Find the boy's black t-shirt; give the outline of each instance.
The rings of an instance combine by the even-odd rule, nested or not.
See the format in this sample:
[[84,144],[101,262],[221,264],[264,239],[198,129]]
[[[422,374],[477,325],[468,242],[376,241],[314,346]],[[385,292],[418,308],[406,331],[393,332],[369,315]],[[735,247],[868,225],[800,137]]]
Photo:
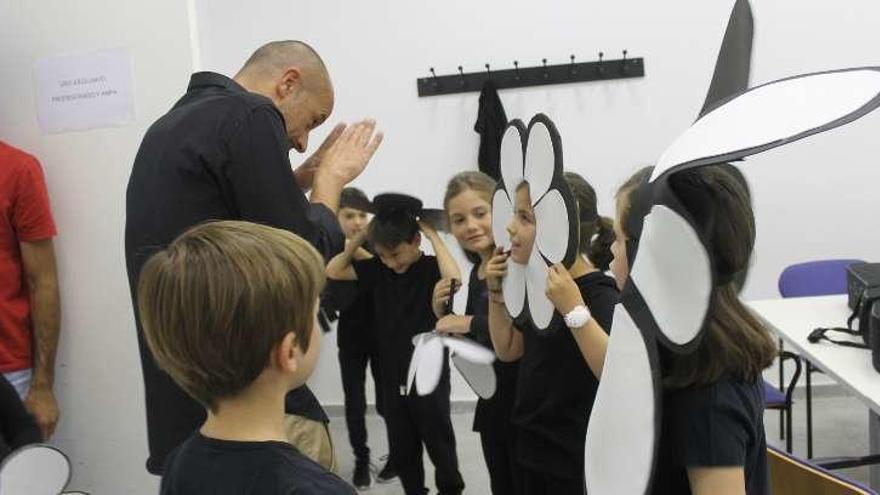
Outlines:
[[[512,427],[512,416],[516,395],[516,386],[519,362],[506,362],[496,359],[493,366],[496,376],[496,392],[490,399],[478,399],[474,416],[473,430],[479,432],[496,432],[503,435]],[[488,323],[488,290],[486,280],[479,278],[479,268],[476,264],[471,271],[469,279],[468,293],[465,314],[472,316],[469,333],[465,336],[490,349],[493,349]]]
[[359,285],[362,289],[371,293],[374,317],[380,361],[381,378],[386,388],[395,388],[406,385],[408,368],[414,347],[412,341],[412,336],[435,329],[436,319],[431,305],[434,286],[442,278],[436,256],[423,255],[402,274],[398,274],[384,265],[378,257],[353,262]]
[[369,291],[365,290],[355,282],[328,280],[322,300],[322,304],[331,311],[337,311],[339,315],[337,329],[337,344],[340,349],[345,351],[366,353],[374,351],[377,345],[375,325],[372,306],[372,297]]
[[[588,421],[598,387],[598,381],[589,368],[571,332],[560,315],[556,312],[547,330],[537,330],[527,320],[519,318],[513,323],[523,334],[524,352],[520,362],[516,402],[513,418],[519,434],[517,456],[520,463],[532,470],[565,479],[582,479],[584,466],[584,444]],[[619,300],[619,293],[614,279],[600,272],[594,272],[574,279],[592,316],[606,332],[611,328],[614,309]]]
[[347,483],[302,454],[289,444],[276,441],[252,442],[227,441],[209,438],[197,432],[167,457],[160,491],[161,495],[352,495],[357,492]]
[[691,493],[686,468],[691,467],[722,467],[743,466],[747,495],[764,495],[769,493],[765,435],[763,422],[764,404],[763,386],[760,380],[750,383],[724,378],[713,384],[665,391],[663,398],[663,416],[653,493],[674,495]]

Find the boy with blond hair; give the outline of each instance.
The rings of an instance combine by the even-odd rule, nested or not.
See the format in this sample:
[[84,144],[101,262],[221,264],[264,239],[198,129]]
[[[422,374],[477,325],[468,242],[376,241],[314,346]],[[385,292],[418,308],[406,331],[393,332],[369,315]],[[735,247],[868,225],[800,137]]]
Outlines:
[[170,375],[175,382],[208,410],[205,424],[166,459],[161,494],[353,494],[352,487],[289,445],[285,429],[284,398],[289,391],[303,385],[316,366],[321,336],[316,327],[317,300],[324,281],[322,258],[312,246],[291,232],[245,222],[227,221],[203,224],[188,230],[147,262],[139,279],[138,301],[147,343],[159,366]]

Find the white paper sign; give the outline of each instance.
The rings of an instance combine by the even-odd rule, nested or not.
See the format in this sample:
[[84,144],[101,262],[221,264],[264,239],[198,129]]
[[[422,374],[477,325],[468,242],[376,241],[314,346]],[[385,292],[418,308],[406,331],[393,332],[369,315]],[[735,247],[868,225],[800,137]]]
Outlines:
[[134,119],[134,109],[132,83],[132,60],[128,49],[115,49],[85,54],[57,56],[45,58],[35,62],[34,71],[36,84],[37,112],[40,127],[44,132],[53,133],[123,125]]

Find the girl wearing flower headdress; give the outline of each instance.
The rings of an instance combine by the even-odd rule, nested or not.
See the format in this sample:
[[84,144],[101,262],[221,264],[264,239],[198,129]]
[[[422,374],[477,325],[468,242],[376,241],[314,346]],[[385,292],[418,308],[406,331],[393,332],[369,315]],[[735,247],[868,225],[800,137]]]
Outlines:
[[[660,355],[663,413],[653,488],[655,494],[716,494],[729,493],[764,494],[768,492],[766,445],[763,420],[764,400],[761,373],[776,357],[776,348],[768,331],[746,308],[738,296],[754,245],[755,225],[749,192],[745,180],[737,169],[724,163],[675,173],[669,178],[669,186],[694,220],[694,228],[706,239],[714,261],[714,281],[704,335],[692,352],[677,354],[659,345]],[[611,270],[622,289],[629,276],[628,243],[640,240],[633,230],[633,216],[645,211],[639,193],[651,173],[650,167],[636,173],[618,190],[616,232]],[[600,321],[592,320],[575,332],[580,333],[584,358],[596,375],[601,377],[608,338]],[[548,282],[548,296],[558,308],[577,303],[577,286],[564,268],[554,264]]]
[[[588,420],[598,385],[596,375],[584,363],[576,333],[569,329],[566,318],[574,308],[561,308],[559,304],[548,328],[540,331],[526,318],[510,319],[502,293],[502,280],[506,274],[508,263],[527,264],[536,246],[536,218],[528,182],[523,182],[515,190],[514,215],[507,228],[511,245],[509,254],[496,249],[485,270],[489,294],[489,325],[492,342],[499,359],[508,362],[519,361],[519,378],[512,418],[518,433],[517,458],[521,493],[532,495],[553,494],[583,494],[583,444]],[[603,328],[610,328],[614,309],[620,296],[614,280],[604,273],[611,258],[610,247],[613,237],[610,220],[598,216],[594,189],[578,174],[566,173],[565,178],[577,202],[579,223],[578,256],[569,271],[579,299],[588,303],[593,316]]]

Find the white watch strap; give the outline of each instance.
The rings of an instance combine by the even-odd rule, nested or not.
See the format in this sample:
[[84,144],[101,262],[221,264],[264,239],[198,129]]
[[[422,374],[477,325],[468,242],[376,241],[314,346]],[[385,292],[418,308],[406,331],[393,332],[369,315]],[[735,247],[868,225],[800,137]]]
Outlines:
[[570,328],[580,328],[587,324],[592,318],[590,311],[583,305],[577,306],[564,316],[565,323]]

